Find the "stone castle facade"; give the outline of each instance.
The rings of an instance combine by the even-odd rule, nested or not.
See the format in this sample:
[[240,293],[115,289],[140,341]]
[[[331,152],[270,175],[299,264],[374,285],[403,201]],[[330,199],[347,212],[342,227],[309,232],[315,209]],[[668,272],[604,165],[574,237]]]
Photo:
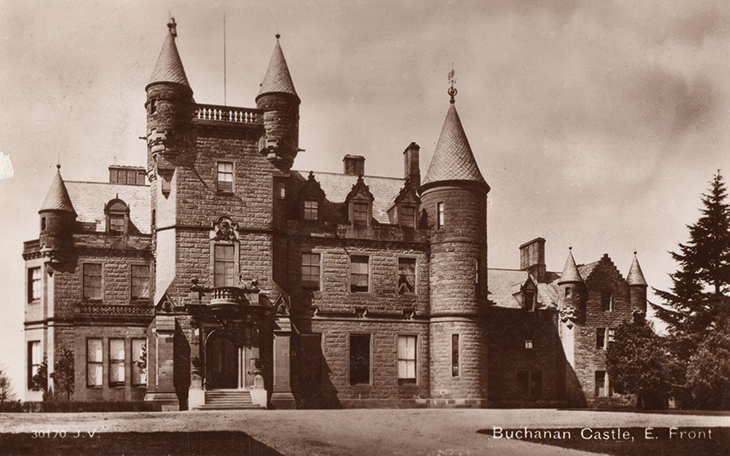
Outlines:
[[[636,311],[646,311],[646,284],[636,257],[625,279],[608,257],[578,266],[570,251],[562,273],[546,271],[544,238],[520,246],[521,269],[487,269],[487,184],[478,167],[456,109],[453,86],[444,124],[428,170],[421,179],[418,144],[412,143],[403,150],[403,178],[368,176],[363,156],[345,155],[343,173],[308,173],[291,169],[298,152],[299,99],[278,39],[254,109],[197,104],[175,45],[176,25],[172,20],[147,90],[147,167],[110,166],[108,183],[64,181],[59,171],[40,210],[40,236],[24,245],[26,276],[25,329],[28,386],[45,358],[50,372],[64,349],[74,353],[75,373],[74,401],[147,401],[163,409],[262,407],[281,408],[391,406],[476,407],[499,406],[590,406],[621,403],[606,375],[605,352],[614,328]],[[26,398],[40,400],[41,393],[27,390]]]

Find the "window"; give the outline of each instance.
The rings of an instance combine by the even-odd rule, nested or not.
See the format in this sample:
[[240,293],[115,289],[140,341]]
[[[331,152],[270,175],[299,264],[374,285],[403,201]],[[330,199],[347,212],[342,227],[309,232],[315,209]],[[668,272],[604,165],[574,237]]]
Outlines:
[[102,264],[85,263],[83,266],[83,298],[86,300],[102,300]]
[[109,384],[111,387],[124,385],[125,381],[125,339],[109,339]]
[[233,192],[233,162],[218,162],[217,167],[217,187],[218,191],[228,193]]
[[596,333],[597,337],[596,338],[596,348],[601,349],[608,349],[608,344],[614,340],[614,328],[597,328]]
[[451,346],[451,371],[452,377],[459,377],[459,334],[452,334]]
[[109,214],[109,233],[117,235],[124,234],[125,228],[124,230],[125,224],[125,218],[123,214]]
[[286,186],[283,184],[281,183],[277,185],[278,191],[278,197],[280,200],[284,200],[286,197]]
[[157,102],[156,98],[151,98],[149,104],[149,110],[150,114],[155,114],[157,110]]
[[138,299],[149,299],[150,279],[150,267],[147,265],[131,265],[131,272],[132,281],[131,292],[131,297],[133,300]]
[[132,351],[131,355],[132,369],[131,367],[132,375],[132,384],[136,386],[146,384],[147,351],[147,343],[146,339],[132,339]]
[[411,294],[415,292],[415,276],[416,258],[398,258],[398,292],[400,295],[405,294]]
[[44,216],[42,217],[41,218],[41,231],[46,230],[46,217]]
[[595,371],[595,397],[606,397],[608,392],[606,387],[607,381],[606,371]]
[[474,276],[475,292],[478,297],[481,293],[480,286],[480,277],[481,267],[480,262],[478,258],[477,257],[474,261],[475,274]]
[[350,385],[361,384],[370,384],[370,334],[360,334],[356,335],[354,334],[350,336]]
[[41,345],[39,341],[29,341],[28,344],[28,350],[27,357],[28,355],[27,369],[28,367],[27,378],[28,387],[30,390],[33,386],[33,378],[38,372],[42,363]]
[[113,235],[123,235],[127,233],[128,220],[129,214],[129,208],[125,202],[117,198],[116,198],[107,203],[105,209],[107,233]]
[[214,247],[214,287],[227,287],[234,286],[234,265],[235,267],[234,257],[235,249],[233,245],[226,245],[216,244]]
[[605,292],[601,292],[601,305],[603,310],[606,311],[613,311],[613,303],[612,294],[611,292],[607,292],[603,291]]
[[102,339],[87,339],[87,386],[93,387],[102,386]]
[[534,311],[535,309],[535,295],[534,291],[525,291],[524,294],[524,309],[528,310],[529,311]]
[[41,296],[41,267],[28,268],[28,302],[40,300]]
[[445,222],[444,204],[443,202],[439,202],[438,204],[437,202],[437,228],[441,228],[444,226]]
[[533,331],[528,330],[526,331],[525,332],[525,349],[530,350],[534,349],[534,338]]
[[415,207],[413,206],[405,205],[400,207],[401,225],[402,228],[415,228]]
[[567,286],[566,285],[565,292],[565,297],[568,298],[571,296],[571,287]]
[[368,203],[354,202],[352,206],[353,208],[353,224],[355,225],[368,226]]
[[320,286],[320,253],[302,253],[302,287],[315,290],[318,290]]
[[606,340],[605,336],[606,332],[606,328],[597,328],[596,333],[597,337],[596,338],[596,348],[599,349],[605,349],[606,347]]
[[312,200],[304,200],[304,220],[309,221],[315,221],[319,220],[319,214],[318,201]]
[[398,371],[398,384],[411,383],[416,383],[416,348],[417,336],[398,336],[397,343]]
[[160,188],[163,195],[166,199],[168,197],[171,191],[171,185],[174,173],[174,170],[170,169],[158,169],[158,175],[160,182]]
[[517,384],[518,394],[522,397],[538,399],[542,396],[542,371],[517,371]]
[[361,256],[353,255],[351,258],[351,292],[368,292],[369,288],[369,256]]

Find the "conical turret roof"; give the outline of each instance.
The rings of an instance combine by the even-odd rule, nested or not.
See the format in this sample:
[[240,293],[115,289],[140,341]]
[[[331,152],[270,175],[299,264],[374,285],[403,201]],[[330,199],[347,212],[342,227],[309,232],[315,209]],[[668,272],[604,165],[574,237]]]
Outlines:
[[446,181],[467,181],[474,182],[485,187],[489,190],[489,186],[483,177],[479,169],[470,146],[452,98],[437,144],[426,175],[422,183],[421,188],[432,186],[435,182]]
[[75,211],[66,187],[60,173],[60,164],[57,167],[57,173],[55,176],[45,200],[39,212],[54,210],[55,211],[64,211],[72,213],[75,217],[77,215]]
[[169,32],[165,39],[152,75],[148,84],[148,86],[154,83],[165,82],[177,83],[190,88],[177,48],[175,43],[176,31],[176,24],[173,17],[168,24]]
[[637,258],[636,256],[636,252],[634,252],[634,256],[627,278],[627,282],[629,286],[648,286],[643,274]]
[[558,284],[573,282],[582,283],[583,281],[572,254],[572,248],[569,252],[563,271],[559,280]]
[[292,81],[284,55],[279,42],[280,35],[276,34],[277,41],[266,73],[258,96],[268,93],[286,93],[298,97]]

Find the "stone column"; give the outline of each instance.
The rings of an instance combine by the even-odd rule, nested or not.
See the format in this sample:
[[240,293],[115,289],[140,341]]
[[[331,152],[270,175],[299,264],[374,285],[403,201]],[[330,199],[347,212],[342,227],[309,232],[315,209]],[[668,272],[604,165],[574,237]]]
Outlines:
[[154,359],[149,365],[155,369],[148,369],[150,373],[148,380],[151,386],[145,397],[145,401],[150,401],[160,406],[163,411],[177,411],[180,407],[174,384],[174,343],[175,321],[174,316],[158,315],[155,319],[154,326],[150,340],[150,354]]
[[291,356],[290,352],[291,346],[291,325],[289,317],[284,317],[280,316],[275,320],[274,337],[273,366],[273,391],[271,399],[271,403],[274,408],[281,409],[291,409],[296,408],[295,399],[291,391],[291,371],[290,366]]

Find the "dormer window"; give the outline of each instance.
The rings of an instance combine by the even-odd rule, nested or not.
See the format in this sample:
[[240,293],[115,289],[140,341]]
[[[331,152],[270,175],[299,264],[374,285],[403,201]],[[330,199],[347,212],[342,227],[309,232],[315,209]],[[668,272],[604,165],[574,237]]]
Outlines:
[[400,207],[400,224],[402,228],[415,228],[415,218],[416,210],[415,206],[405,205]]
[[304,205],[303,210],[303,216],[305,221],[315,221],[319,220],[319,202],[315,200],[305,200],[303,204]]
[[530,311],[534,311],[535,309],[535,295],[534,291],[525,291],[524,294],[524,309]]
[[107,205],[105,209],[106,218],[107,234],[114,235],[125,235],[128,233],[129,223],[129,208],[125,202],[117,198],[118,199],[111,200]]
[[354,225],[367,226],[368,224],[368,220],[369,204],[361,202],[354,202],[352,205],[352,220]]

